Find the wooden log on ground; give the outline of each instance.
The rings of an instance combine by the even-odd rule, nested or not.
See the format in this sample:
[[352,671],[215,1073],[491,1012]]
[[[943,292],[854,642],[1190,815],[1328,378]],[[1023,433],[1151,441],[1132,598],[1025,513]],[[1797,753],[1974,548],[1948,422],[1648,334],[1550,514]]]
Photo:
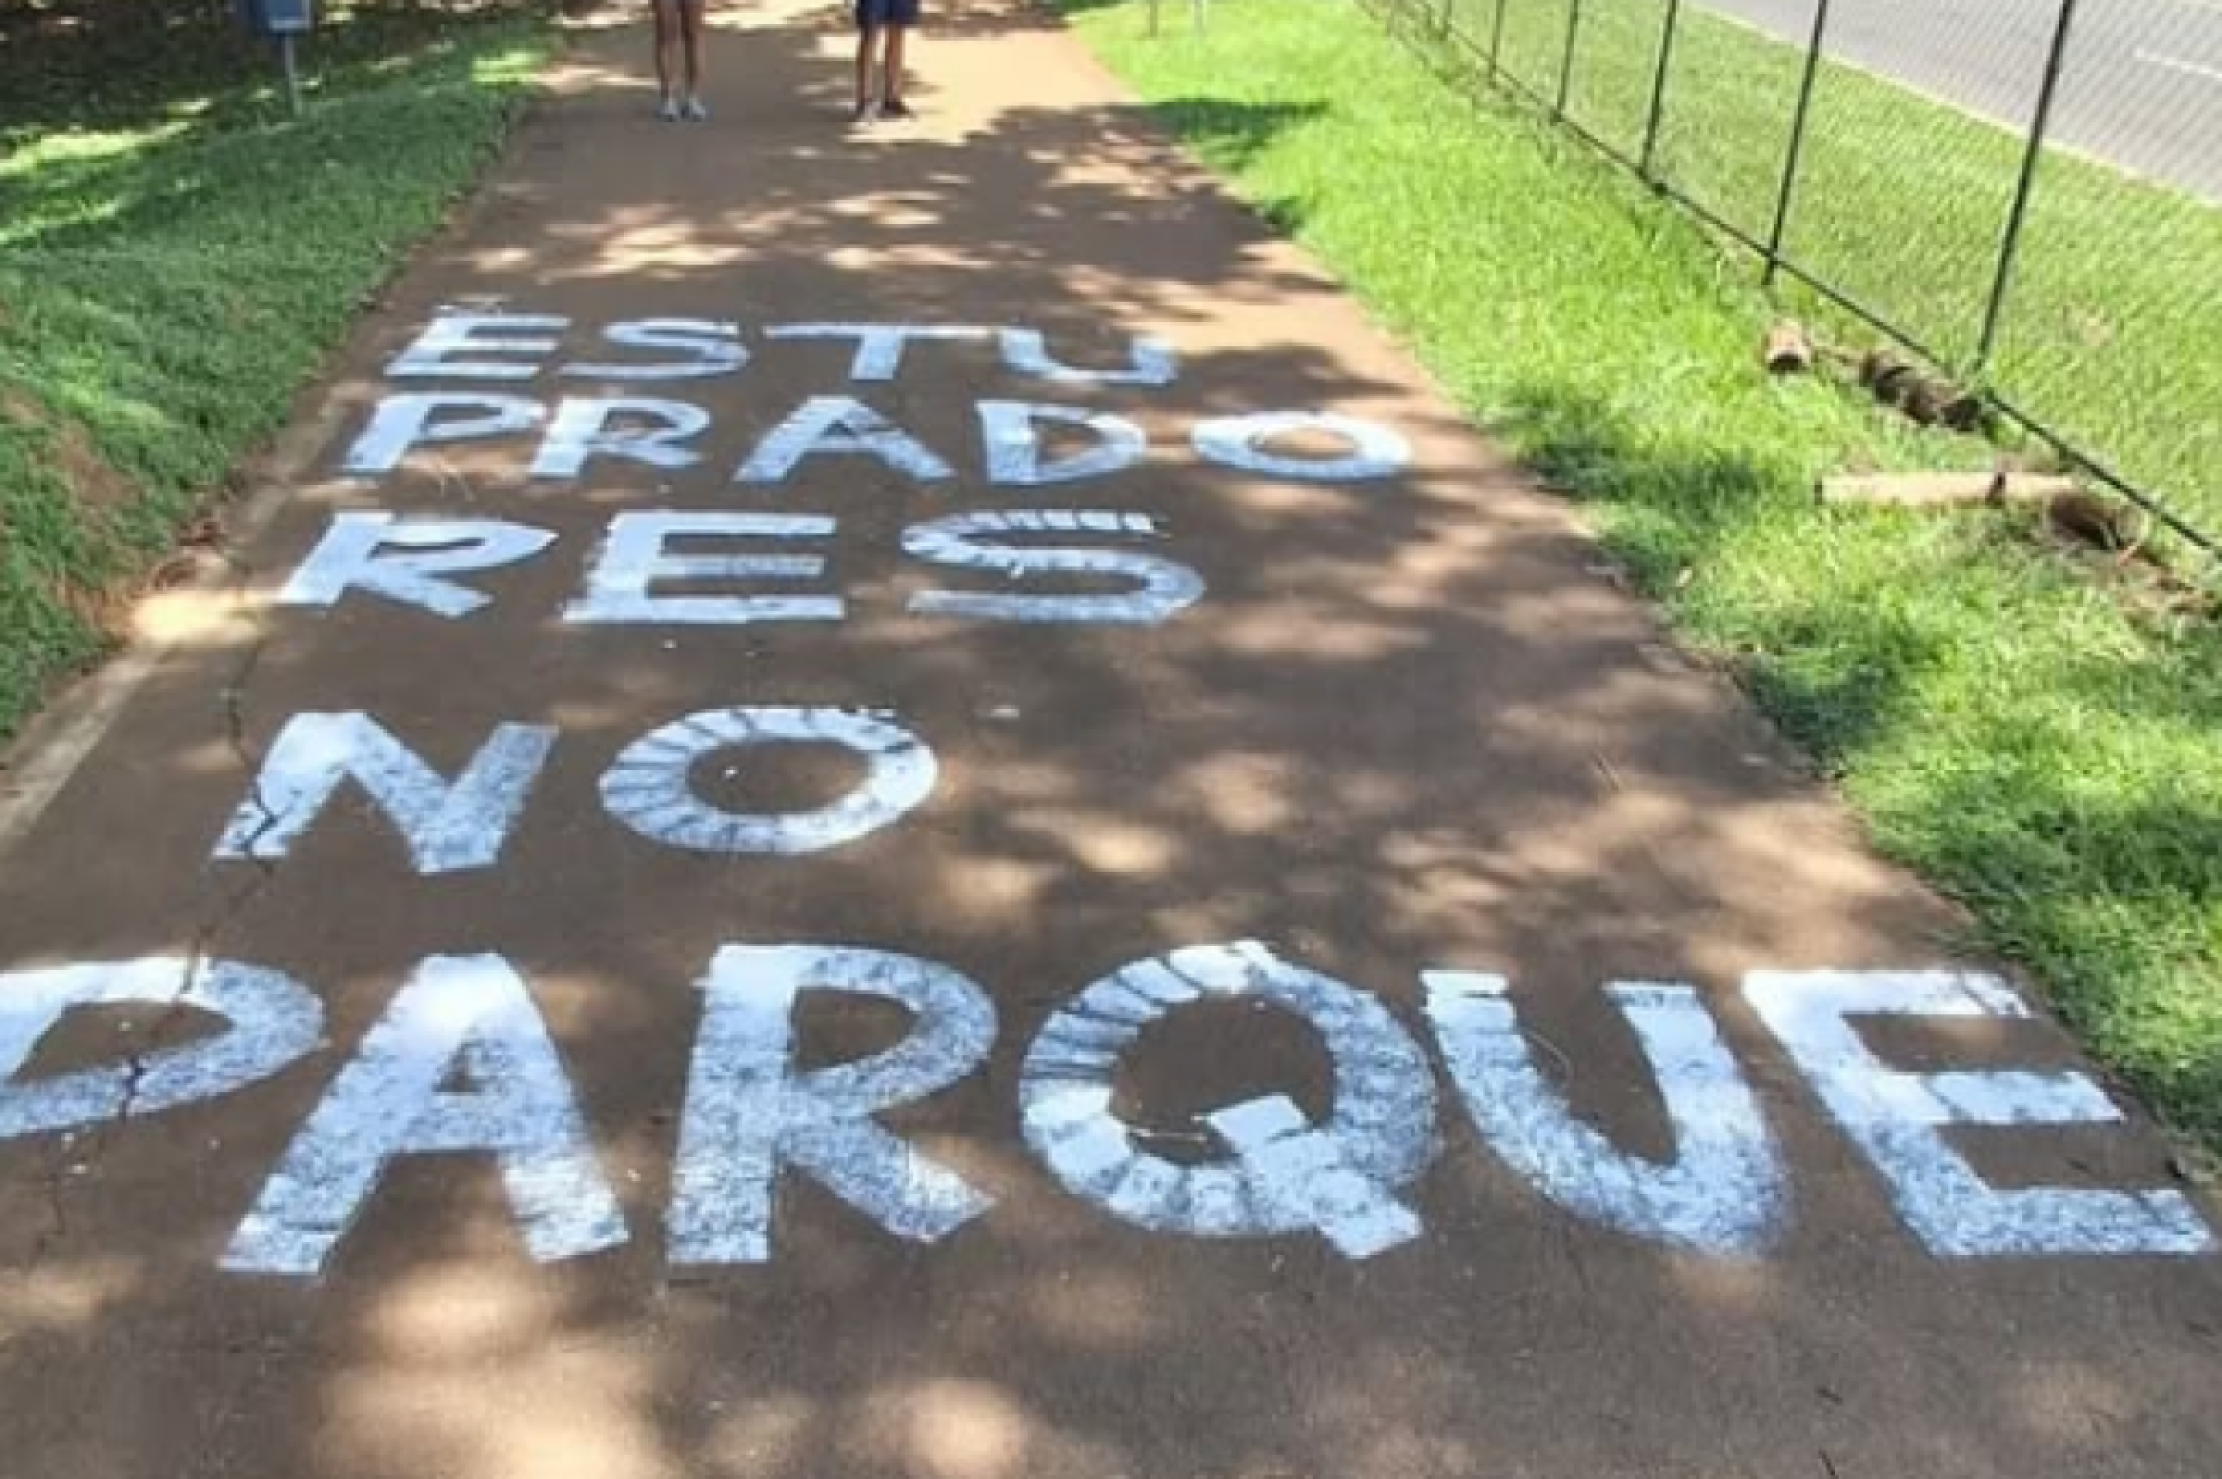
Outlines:
[[1880,347],[1867,353],[1859,363],[1858,377],[1880,403],[1892,407],[1922,426],[1942,425],[1959,432],[1983,431],[1990,417],[1982,397],[1923,370],[1916,362]]
[[2071,491],[2052,498],[2046,511],[2053,528],[2065,536],[2104,551],[2133,554],[2141,550],[2149,533],[2149,524],[2141,513],[2127,504],[2080,491]]
[[1795,321],[1785,320],[1774,325],[1768,333],[1763,350],[1763,361],[1770,374],[1784,375],[1810,372],[1814,368],[1815,348],[1804,327]]
[[1834,476],[1821,479],[1819,497],[1825,504],[1918,507],[1945,507],[1990,504],[2044,502],[2079,492],[2074,480],[2063,476],[1997,472],[1960,474],[1938,473]]

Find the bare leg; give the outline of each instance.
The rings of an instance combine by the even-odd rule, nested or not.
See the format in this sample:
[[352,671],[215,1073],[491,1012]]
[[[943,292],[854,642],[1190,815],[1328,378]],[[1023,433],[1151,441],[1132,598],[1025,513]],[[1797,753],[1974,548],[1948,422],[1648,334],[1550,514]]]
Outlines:
[[873,100],[872,75],[873,49],[879,33],[871,29],[860,29],[855,61],[856,107],[861,112],[868,108]]
[[888,26],[886,30],[885,62],[883,72],[883,101],[890,106],[900,105],[903,100],[905,42],[908,28],[899,26]]
[[702,71],[706,0],[678,0],[683,20],[684,56],[686,94],[689,99],[698,98]]
[[655,60],[658,83],[662,98],[669,102],[674,96],[674,65],[678,41],[673,12],[680,0],[651,0],[655,40]]

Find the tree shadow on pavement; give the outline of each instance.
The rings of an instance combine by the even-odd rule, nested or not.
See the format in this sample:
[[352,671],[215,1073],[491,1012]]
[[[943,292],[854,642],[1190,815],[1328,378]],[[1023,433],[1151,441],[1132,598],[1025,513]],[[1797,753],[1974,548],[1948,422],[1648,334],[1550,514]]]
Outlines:
[[[375,372],[444,305],[561,314],[583,326],[659,316],[738,321],[755,359],[692,393],[716,412],[692,469],[605,463],[574,485],[526,479],[530,443],[447,448],[373,487],[331,475],[342,432],[242,561],[248,589],[268,593],[339,508],[518,519],[556,535],[547,554],[472,579],[493,604],[452,623],[385,602],[269,613],[180,647],[133,703],[128,758],[100,760],[0,868],[15,966],[193,947],[299,974],[326,1004],[328,1048],[265,1085],[76,1142],[6,1143],[3,1391],[56,1393],[0,1414],[0,1447],[45,1473],[467,1479],[1462,1479],[1499,1472],[1710,1479],[1812,1451],[1815,1472],[2022,1477],[2044,1462],[2117,1473],[2127,1434],[2204,1423],[2222,1286],[2117,1260],[1948,1262],[1924,1255],[1734,997],[1743,970],[1948,961],[1959,917],[1877,863],[1717,678],[1680,660],[1571,519],[1474,438],[1316,269],[1227,199],[1132,106],[1104,102],[1063,48],[1022,48],[1026,11],[936,50],[921,124],[855,135],[827,121],[847,86],[842,38],[812,23],[721,33],[716,122],[682,130],[646,118],[636,34],[581,48],[498,180],[367,324],[332,402],[349,432],[386,386]],[[1486,1153],[1445,1091],[1442,1156],[1410,1194],[1427,1234],[1379,1260],[1345,1261],[1316,1238],[1222,1241],[1140,1233],[1059,1190],[1022,1146],[1015,1097],[1022,1053],[1052,1011],[1102,974],[1175,947],[1254,937],[1381,1000],[1418,1039],[1421,969],[1505,971],[1576,1107],[1620,1144],[1663,1154],[1668,1135],[1642,1054],[1599,990],[1606,980],[1699,982],[1760,1088],[1794,1174],[1795,1213],[1769,1260],[1713,1264],[1600,1230],[1542,1202]],[[896,1240],[796,1173],[782,1179],[771,1263],[672,1269],[662,1223],[708,960],[741,940],[847,942],[940,960],[983,985],[1001,1032],[977,1074],[882,1121],[998,1200],[982,1220],[934,1246]],[[629,1221],[625,1247],[573,1263],[530,1264],[487,1158],[417,1157],[389,1175],[319,1280],[240,1279],[214,1265],[281,1152],[417,959],[499,949],[532,984]],[[941,758],[934,795],[898,826],[815,858],[704,858],[632,837],[603,813],[599,778],[649,728],[703,709],[766,703],[893,709]],[[561,739],[498,868],[419,878],[369,806],[339,807],[272,868],[208,861],[260,753],[292,714],[365,709],[451,775],[502,721],[559,724]],[[951,513],[1012,506],[1145,512],[1208,595],[1151,629],[973,624],[912,614],[906,598],[953,575],[904,560],[903,529]],[[851,605],[841,624],[647,633],[563,622],[613,512],[647,506],[833,516],[832,580]],[[918,344],[892,381],[851,382],[852,343],[769,341],[765,325],[857,322],[1036,327],[1072,363],[1111,363],[1145,332],[1182,346],[1173,387],[1071,387],[1013,375],[986,343]],[[1393,423],[1414,447],[1405,476],[1335,486],[1248,477],[1195,453],[1199,420],[1311,407]],[[1068,402],[1131,418],[1150,448],[1141,466],[1073,486],[991,486],[975,406],[990,396]],[[737,485],[732,469],[807,396],[857,394],[958,469],[927,486],[865,458],[815,457],[777,488]],[[2006,1158],[2014,1175],[2128,1183],[2153,1173],[2151,1146],[2109,1142]],[[1259,1034],[1231,1030],[1171,1053],[1200,1101],[1258,1067]],[[1923,1046],[2068,1062],[2063,1041],[2001,1027]],[[1303,114],[1228,112],[1228,138],[1253,148]],[[2012,1311],[2012,1359],[1960,1378],[1994,1329]],[[547,372],[508,389],[553,398],[584,384]]]

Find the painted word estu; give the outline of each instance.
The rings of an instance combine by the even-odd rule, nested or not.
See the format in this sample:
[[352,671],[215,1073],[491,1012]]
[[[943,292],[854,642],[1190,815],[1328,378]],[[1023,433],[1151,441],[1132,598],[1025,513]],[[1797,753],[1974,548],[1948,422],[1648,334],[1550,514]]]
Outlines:
[[[1181,949],[1116,969],[1054,1010],[1026,1046],[1016,1092],[1020,1134],[1056,1183],[1114,1220],[1149,1232],[1207,1238],[1315,1235],[1351,1259],[1385,1255],[1425,1232],[1407,1192],[1437,1161],[1442,1144],[1436,1075],[1418,1038],[1378,997],[1249,942]],[[884,1126],[878,1115],[932,1097],[982,1068],[999,1036],[995,1001],[978,983],[934,960],[849,945],[732,943],[718,951],[704,974],[663,1231],[668,1258],[681,1266],[751,1265],[771,1260],[782,1178],[807,1177],[897,1238],[933,1243],[991,1211],[991,1194]],[[498,954],[434,956],[420,963],[327,1086],[233,1233],[221,1262],[237,1273],[309,1277],[324,1268],[395,1162],[414,1155],[474,1153],[493,1158],[526,1250],[543,1260],[620,1247],[631,1235],[554,1042],[521,974]],[[2179,1191],[1991,1187],[1947,1140],[1954,1126],[2021,1127],[2114,1121],[2121,1113],[2094,1082],[2077,1072],[1900,1072],[1872,1053],[1855,1024],[1865,1017],[2026,1018],[2029,1008],[1998,979],[1956,972],[1755,971],[1743,980],[1744,999],[1809,1081],[1823,1107],[1879,1173],[1903,1221],[1930,1252],[1950,1257],[2211,1254],[2214,1235]],[[1772,1248],[1790,1224],[1788,1173],[1759,1101],[1698,989],[1677,983],[1611,983],[1605,991],[1649,1063],[1674,1152],[1665,1162],[1626,1152],[1581,1118],[1536,1060],[1505,977],[1467,968],[1422,971],[1423,1015],[1452,1090],[1483,1141],[1532,1193],[1597,1227],[1695,1256],[1748,1259]],[[241,1091],[318,1051],[325,1021],[320,997],[282,973],[236,961],[156,958],[0,973],[0,1139],[75,1132]],[[1331,1066],[1330,1107],[1315,1120],[1286,1092],[1240,1098],[1196,1120],[1197,1157],[1165,1158],[1115,1105],[1114,1082],[1146,1029],[1202,1002],[1244,997],[1303,1023]],[[134,1003],[191,1008],[223,1020],[222,1030],[118,1064],[24,1077],[39,1042],[72,1010]],[[798,1047],[798,1006],[811,992],[879,999],[908,1014],[901,1040],[863,1058],[809,1067]]]
[[[592,347],[579,351],[574,341],[586,330],[566,315],[512,312],[475,312],[451,308],[440,311],[386,367],[387,378],[522,382],[550,376],[575,380],[651,382],[726,378],[742,373],[755,358],[745,326],[734,320],[667,316],[609,322],[588,335]],[[1149,335],[1128,338],[1124,362],[1095,367],[1075,366],[1052,352],[1046,334],[1034,328],[937,324],[799,322],[758,326],[757,335],[766,345],[853,344],[847,378],[865,383],[897,380],[912,346],[992,346],[1003,370],[1018,376],[1065,384],[1160,388],[1178,380],[1178,358],[1170,344]]]

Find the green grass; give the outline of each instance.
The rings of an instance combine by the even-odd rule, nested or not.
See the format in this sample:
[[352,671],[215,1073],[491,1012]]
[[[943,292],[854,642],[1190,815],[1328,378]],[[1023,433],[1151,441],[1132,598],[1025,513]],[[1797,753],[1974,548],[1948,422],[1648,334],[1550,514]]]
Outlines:
[[[307,49],[316,87],[307,119],[286,123],[263,57],[243,73],[236,42],[180,40],[161,65],[99,68],[100,89],[34,89],[0,81],[0,432],[0,740],[12,733],[57,679],[97,659],[111,638],[100,617],[104,598],[143,574],[250,447],[282,424],[293,396],[400,254],[433,226],[500,140],[542,57],[548,32],[526,15],[356,21],[342,13]],[[67,74],[75,56],[51,56],[46,75]],[[10,60],[36,68],[39,58],[16,46]]]
[[[1990,379],[2003,393],[2222,540],[2222,210],[2057,151],[2039,174],[2021,260]],[[1816,84],[1808,145],[1784,245],[1794,260],[1894,322],[1956,368],[1973,362],[2024,150],[2018,136],[1845,66],[1825,65]],[[1656,163],[1661,174],[1740,229],[1764,240],[1771,224],[1803,65],[1802,51],[1690,4],[1677,34]],[[1626,155],[1640,155],[1661,42],[1660,0],[1583,0],[1568,114]],[[1570,0],[1506,0],[1501,59],[1514,78],[1549,99],[1558,95]],[[1452,23],[1477,46],[1488,46],[1498,0],[1450,0]]]
[[1467,107],[1353,4],[1219,0],[1208,36],[1146,39],[1142,4],[1068,0],[1076,26],[1206,160],[1330,265],[1429,365],[1466,409],[1559,487],[1583,499],[1602,537],[1696,648],[1730,665],[1764,708],[1836,778],[1882,848],[1973,908],[1987,946],[2027,965],[2092,1048],[2180,1129],[2222,1152],[2222,632],[2143,615],[2082,564],[2047,550],[2003,515],[1917,516],[1817,508],[1813,478],[1846,465],[1917,466],[1965,455],[1818,381],[1769,382],[1754,366],[1767,306],[1699,231],[1592,156],[1517,111]]

